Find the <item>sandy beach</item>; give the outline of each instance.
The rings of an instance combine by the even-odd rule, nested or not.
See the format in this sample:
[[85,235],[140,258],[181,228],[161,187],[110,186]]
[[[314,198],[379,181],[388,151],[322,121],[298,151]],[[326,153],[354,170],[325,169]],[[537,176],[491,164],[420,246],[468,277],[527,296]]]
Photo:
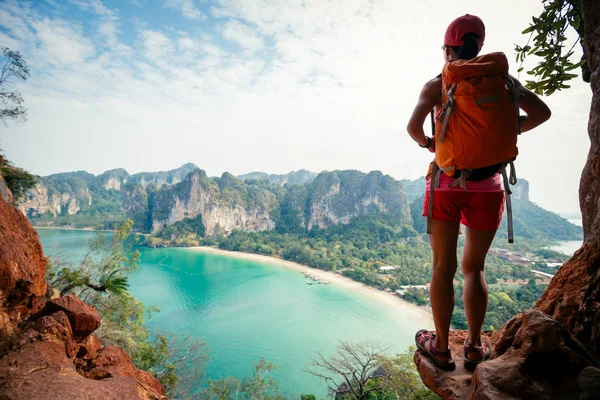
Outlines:
[[312,276],[331,283],[366,295],[382,303],[402,311],[410,313],[411,319],[415,322],[422,324],[422,328],[433,328],[432,314],[427,310],[412,303],[406,301],[391,293],[385,292],[343,276],[282,259],[251,253],[228,251],[210,247],[198,246],[200,247],[190,247],[191,250],[207,253],[217,254],[240,258],[283,267],[293,269],[299,272],[308,272]]

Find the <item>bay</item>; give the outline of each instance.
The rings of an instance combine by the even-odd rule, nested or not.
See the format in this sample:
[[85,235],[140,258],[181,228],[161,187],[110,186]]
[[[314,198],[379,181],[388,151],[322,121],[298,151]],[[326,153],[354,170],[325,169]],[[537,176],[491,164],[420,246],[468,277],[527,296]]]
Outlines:
[[[356,342],[367,340],[377,341],[389,347],[389,354],[405,351],[413,342],[416,329],[433,327],[431,318],[416,312],[402,302],[385,302],[338,285],[307,285],[304,277],[296,270],[279,265],[220,254],[207,253],[191,249],[160,249],[142,248],[139,270],[130,275],[130,292],[146,305],[156,305],[162,310],[149,321],[151,331],[196,338],[207,342],[211,349],[207,377],[214,379],[230,376],[245,377],[251,375],[253,366],[261,357],[278,365],[273,373],[282,391],[292,397],[311,392],[321,399],[328,394],[324,383],[305,371],[317,351],[330,355],[340,340]],[[40,229],[39,233],[46,254],[61,254],[64,259],[74,261],[83,255],[93,232],[46,229]]]

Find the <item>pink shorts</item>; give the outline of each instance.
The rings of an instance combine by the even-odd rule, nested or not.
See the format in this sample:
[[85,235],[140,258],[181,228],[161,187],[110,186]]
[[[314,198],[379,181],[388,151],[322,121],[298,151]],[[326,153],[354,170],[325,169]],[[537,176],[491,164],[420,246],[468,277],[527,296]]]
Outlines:
[[[446,222],[460,223],[473,229],[492,230],[498,229],[501,223],[504,208],[505,196],[502,184],[501,175],[497,174],[490,178],[483,181],[475,182],[467,181],[467,192],[459,187],[451,188],[447,186],[455,180],[443,174],[440,177],[440,187],[435,192],[433,210],[433,218]],[[423,207],[423,217],[428,215],[430,185],[428,180]]]

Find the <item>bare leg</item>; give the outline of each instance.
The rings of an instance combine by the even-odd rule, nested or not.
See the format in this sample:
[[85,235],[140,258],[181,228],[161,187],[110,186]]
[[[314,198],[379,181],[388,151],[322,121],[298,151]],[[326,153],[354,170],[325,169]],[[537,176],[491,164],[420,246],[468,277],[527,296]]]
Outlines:
[[[480,335],[487,308],[488,298],[488,290],[484,274],[484,265],[486,256],[497,230],[479,230],[467,227],[466,231],[465,244],[462,262],[462,269],[464,277],[464,288],[463,297],[466,317],[468,325],[468,331],[467,342],[475,346],[481,346],[481,339]],[[473,360],[482,359],[479,353],[469,353],[469,358]]]
[[[444,350],[448,349],[448,337],[454,305],[454,296],[453,281],[457,266],[457,243],[459,224],[440,221],[433,219],[432,232],[430,236],[430,242],[433,253],[433,267],[430,291],[430,297],[436,331],[436,336],[434,346],[439,350]],[[448,357],[444,359],[440,357],[441,361],[447,361]]]

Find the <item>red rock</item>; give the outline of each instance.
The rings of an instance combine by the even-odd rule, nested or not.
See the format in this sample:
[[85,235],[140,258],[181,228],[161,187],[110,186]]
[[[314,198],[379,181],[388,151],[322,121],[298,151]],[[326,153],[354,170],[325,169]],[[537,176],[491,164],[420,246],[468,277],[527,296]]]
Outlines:
[[102,345],[98,338],[94,336],[89,336],[86,340],[78,345],[77,353],[77,357],[86,360],[90,360],[96,357],[97,353],[102,349]]
[[[436,366],[428,355],[419,350],[415,351],[414,360],[418,371],[425,385],[441,397],[445,399],[466,399],[471,391],[470,385],[471,385],[472,372],[464,368],[464,354],[463,345],[466,338],[466,331],[450,331],[449,342],[449,346],[456,364],[456,369],[452,371],[445,371],[440,369]],[[492,344],[491,332],[487,331],[481,336],[486,344]]]
[[61,340],[65,345],[66,353],[68,357],[75,357],[76,345],[74,341],[71,326],[69,320],[64,312],[59,311],[47,316],[43,316],[34,322],[31,328],[43,336],[39,339],[46,339],[50,340],[55,339]]
[[43,297],[46,291],[45,273],[46,269],[46,260],[43,254],[37,233],[22,213],[8,203],[0,195],[0,333],[0,337],[12,333],[20,320],[35,312],[40,308]]
[[477,399],[481,400],[512,399],[532,400],[543,399],[577,399],[577,380],[582,370],[589,366],[599,365],[596,359],[559,324],[538,310],[527,310],[507,323],[500,332],[496,332],[491,338],[488,333],[484,339],[487,343],[496,343],[491,360],[481,363],[473,373],[463,368],[462,344],[466,335],[466,331],[452,331],[450,335],[450,347],[458,368],[453,371],[444,371],[437,368],[430,358],[418,350],[415,354],[415,363],[423,381],[429,388],[444,399]]
[[[86,378],[78,373],[71,359],[66,356],[63,342],[54,340],[43,340],[25,344],[19,351],[11,352],[0,359],[0,376],[1,398],[7,400],[60,400],[71,399],[104,400],[167,400],[167,398],[143,381],[139,381],[127,375],[116,374],[101,380],[94,380]],[[122,368],[127,369],[134,367],[130,364]]]
[[96,309],[88,305],[73,295],[68,295],[47,302],[44,307],[36,316],[37,317],[54,313],[58,311],[63,311],[70,321],[74,338],[79,341],[86,338],[100,326],[100,317]]
[[149,372],[139,370],[131,363],[129,355],[123,351],[123,349],[117,346],[105,346],[93,360],[89,361],[85,369],[84,375],[91,379],[104,379],[111,376],[128,376],[135,379],[144,385],[151,388],[161,394],[165,394],[161,385]]
[[510,321],[511,329],[502,329],[498,342],[503,344],[504,348],[496,348],[497,358],[479,366],[473,375],[473,398],[482,399],[495,399],[500,392],[504,398],[535,399],[577,399],[577,377],[585,367],[596,365],[597,361],[566,329],[539,310],[527,310]]

